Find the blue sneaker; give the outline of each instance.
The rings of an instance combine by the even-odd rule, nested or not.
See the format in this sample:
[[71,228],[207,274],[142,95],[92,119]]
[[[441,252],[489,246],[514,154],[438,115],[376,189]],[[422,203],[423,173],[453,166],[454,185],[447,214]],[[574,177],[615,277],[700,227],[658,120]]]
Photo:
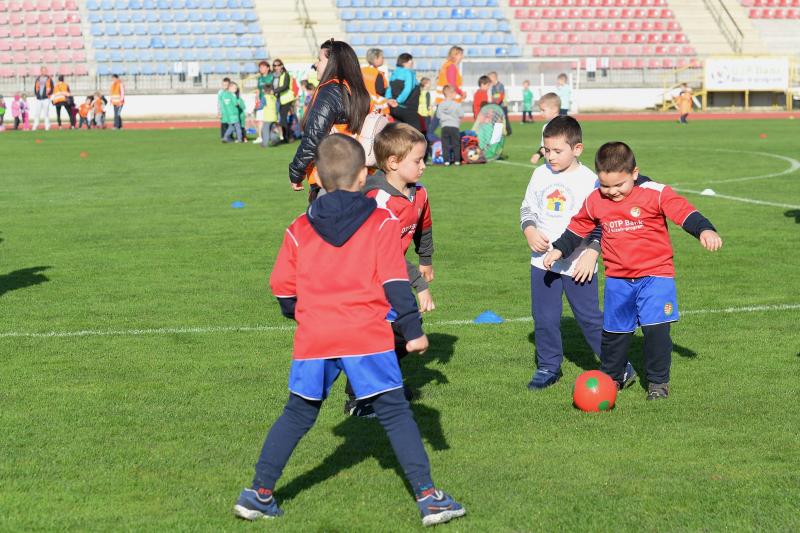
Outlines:
[[429,526],[444,523],[454,519],[465,515],[466,510],[451,497],[442,491],[434,489],[429,489],[421,494],[416,501],[422,517],[423,526]]
[[626,364],[621,383],[621,389],[627,388],[634,384],[638,376],[629,360]]
[[270,492],[260,489],[257,491],[253,489],[243,489],[233,509],[235,515],[240,518],[253,521],[262,518],[273,518],[282,516],[283,512],[278,506],[276,501]]
[[545,369],[537,369],[528,385],[528,390],[538,390],[546,388],[556,383],[561,377],[561,372],[556,373]]

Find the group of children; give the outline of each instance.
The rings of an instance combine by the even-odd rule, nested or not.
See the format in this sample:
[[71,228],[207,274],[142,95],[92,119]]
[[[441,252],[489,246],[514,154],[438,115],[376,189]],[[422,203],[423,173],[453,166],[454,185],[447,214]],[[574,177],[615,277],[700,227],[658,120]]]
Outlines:
[[[73,103],[65,103],[64,107],[68,115],[71,128],[83,129],[84,124],[88,130],[93,127],[103,129],[105,128],[106,107],[108,103],[107,99],[98,91],[92,95],[87,96],[83,103],[76,107]],[[31,130],[30,119],[30,107],[25,93],[16,93],[11,103],[11,114],[14,130]],[[0,95],[0,131],[5,130],[4,117],[7,110],[6,103],[2,95]],[[73,102],[72,97],[64,102]],[[81,119],[76,123],[76,118]],[[60,112],[58,118],[60,119]]]

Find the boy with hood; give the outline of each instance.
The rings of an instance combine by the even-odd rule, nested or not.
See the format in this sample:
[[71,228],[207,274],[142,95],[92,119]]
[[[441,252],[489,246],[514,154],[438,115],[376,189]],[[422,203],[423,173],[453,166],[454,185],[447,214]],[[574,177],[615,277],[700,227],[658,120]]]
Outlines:
[[234,508],[234,515],[247,520],[280,517],[283,513],[272,494],[275,485],[298,442],[313,426],[322,404],[339,373],[345,371],[358,398],[372,398],[375,412],[389,439],[410,486],[415,494],[423,525],[443,523],[465,514],[465,509],[445,493],[436,489],[431,478],[428,458],[410,407],[403,393],[402,377],[394,350],[392,328],[385,319],[391,305],[397,312],[397,323],[407,340],[406,350],[424,352],[428,346],[408,279],[401,247],[399,222],[394,215],[360,192],[366,180],[365,154],[359,142],[347,135],[335,134],[325,138],[318,146],[316,161],[319,176],[327,194],[319,197],[287,229],[269,282],[284,315],[297,321],[289,380],[290,396],[283,413],[270,429],[261,452],[252,486],[242,491]]

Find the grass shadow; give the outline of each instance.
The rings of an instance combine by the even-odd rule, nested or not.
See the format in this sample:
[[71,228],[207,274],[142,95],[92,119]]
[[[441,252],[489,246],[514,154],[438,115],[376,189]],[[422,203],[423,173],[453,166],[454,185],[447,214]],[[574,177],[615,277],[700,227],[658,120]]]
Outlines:
[[784,212],[784,215],[788,218],[794,218],[796,223],[800,224],[800,210],[798,209],[791,209],[793,210],[788,210]]
[[25,288],[43,283],[49,281],[49,278],[43,274],[40,273],[51,268],[50,266],[36,266],[12,271],[6,274],[0,275],[0,296],[12,291]]
[[[376,419],[365,419],[353,417],[347,417],[333,429],[333,434],[344,438],[343,442],[317,466],[297,477],[276,491],[280,501],[291,500],[303,491],[334,477],[340,473],[370,458],[375,458],[383,469],[393,469],[399,477],[405,480],[403,471],[397,461],[382,427]],[[437,368],[431,368],[432,364],[446,365],[452,357],[457,337],[445,334],[434,333],[429,335],[430,349],[423,355],[411,354],[404,359],[401,366],[408,386],[415,392],[415,398],[420,398],[420,389],[429,383],[444,384],[449,382],[446,375]],[[450,448],[441,425],[441,415],[438,410],[420,403],[412,403],[412,409],[423,439],[435,450],[445,450]],[[406,488],[412,496],[413,492],[406,482]],[[338,398],[330,398],[334,403]]]
[[[570,361],[583,370],[594,370],[600,368],[600,362],[586,342],[576,320],[571,317],[563,317],[561,325],[562,340],[565,360]],[[629,350],[629,359],[640,378],[640,383],[643,388],[647,389],[644,364],[644,340],[640,333],[633,337]],[[690,359],[696,358],[698,354],[690,348],[677,344],[673,342],[673,354]],[[532,331],[528,337],[530,343],[535,346],[535,336]]]

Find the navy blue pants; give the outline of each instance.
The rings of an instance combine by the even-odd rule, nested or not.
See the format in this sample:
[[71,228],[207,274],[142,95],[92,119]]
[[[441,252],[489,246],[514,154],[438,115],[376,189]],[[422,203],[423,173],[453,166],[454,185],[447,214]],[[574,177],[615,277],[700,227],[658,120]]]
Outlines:
[[[372,404],[378,419],[386,432],[398,461],[403,469],[406,477],[415,493],[433,486],[428,458],[409,404],[405,397],[402,389],[396,389],[374,397]],[[256,467],[253,488],[273,489],[298,442],[309,431],[316,421],[322,402],[304,399],[291,393],[283,413],[273,425],[266,438]]]
[[577,283],[569,276],[547,271],[531,266],[531,305],[534,322],[535,345],[537,354],[537,367],[554,372],[559,371],[563,358],[563,350],[561,332],[561,319],[563,307],[562,294],[566,294],[570,306],[586,341],[596,355],[600,355],[603,326],[603,315],[599,308],[598,283],[596,274],[590,282]]

